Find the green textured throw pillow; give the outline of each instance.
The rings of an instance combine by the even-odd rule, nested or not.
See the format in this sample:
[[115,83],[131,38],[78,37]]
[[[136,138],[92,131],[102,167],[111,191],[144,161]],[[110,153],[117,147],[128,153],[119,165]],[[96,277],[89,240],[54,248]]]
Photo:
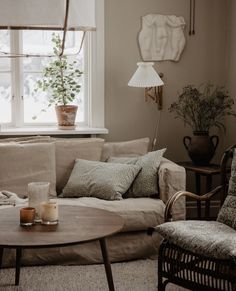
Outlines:
[[165,153],[166,149],[154,151],[140,157],[122,158],[124,157],[112,157],[108,159],[108,163],[132,164],[133,164],[142,168],[135,180],[132,186],[129,190],[126,196],[129,197],[149,197],[154,195],[158,195],[158,185],[157,174],[160,163],[164,153]]
[[64,189],[63,188],[62,197],[95,197],[107,200],[121,200],[124,193],[126,193],[135,178],[141,169],[141,167],[136,165],[118,164],[109,163],[83,160],[81,159],[76,159],[75,164],[68,182]]
[[234,154],[231,166],[231,175],[230,179],[229,184],[228,194],[220,211],[218,215],[217,221],[228,225],[236,230],[236,150],[234,150]]

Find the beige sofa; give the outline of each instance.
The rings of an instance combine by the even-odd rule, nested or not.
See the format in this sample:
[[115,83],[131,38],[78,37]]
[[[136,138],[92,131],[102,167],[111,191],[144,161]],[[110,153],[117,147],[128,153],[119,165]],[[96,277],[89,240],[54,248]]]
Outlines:
[[[23,196],[27,193],[27,183],[34,181],[51,181],[51,195],[59,194],[65,185],[70,175],[76,158],[92,160],[99,160],[104,161],[111,156],[139,156],[148,153],[149,138],[117,143],[104,143],[104,140],[96,138],[78,139],[55,139],[48,137],[30,137],[26,138],[6,139],[0,141],[0,190],[9,190]],[[165,203],[176,191],[185,190],[185,169],[163,157],[157,175],[157,180],[159,187],[159,197],[153,198],[130,198],[121,200],[109,201],[91,197],[75,198],[59,198],[59,205],[77,205],[100,208],[115,212],[124,218],[124,227],[119,233],[109,238],[108,243],[110,258],[112,262],[150,257],[156,255],[160,242],[160,236],[156,233],[149,237],[146,232],[147,228],[155,226],[164,222]],[[95,242],[82,245],[62,248],[33,250],[25,250],[23,256],[23,264],[75,264],[98,263],[102,261],[100,249]],[[183,198],[176,203],[173,215],[175,219],[185,219],[185,202]],[[8,249],[5,254],[8,259],[4,259],[5,265],[13,264],[15,259],[13,252]]]

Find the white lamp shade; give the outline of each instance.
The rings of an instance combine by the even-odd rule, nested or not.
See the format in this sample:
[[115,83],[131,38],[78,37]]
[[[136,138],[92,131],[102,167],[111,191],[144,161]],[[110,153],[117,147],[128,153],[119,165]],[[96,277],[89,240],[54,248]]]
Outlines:
[[137,63],[138,67],[136,71],[130,80],[128,84],[128,86],[137,87],[144,87],[144,88],[148,87],[152,87],[163,86],[164,84],[163,82],[153,67],[154,63],[152,62],[141,62]]
[[[65,16],[66,0],[0,0],[0,28],[3,29],[9,28],[14,29],[46,29],[63,29]],[[93,30],[96,28],[95,17],[95,0],[70,0],[69,3],[68,26],[67,30]]]

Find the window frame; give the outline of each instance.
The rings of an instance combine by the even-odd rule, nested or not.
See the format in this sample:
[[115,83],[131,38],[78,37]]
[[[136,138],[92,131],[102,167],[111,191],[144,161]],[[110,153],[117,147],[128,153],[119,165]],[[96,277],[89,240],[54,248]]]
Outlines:
[[[84,90],[86,98],[85,99],[85,122],[81,123],[82,122],[77,123],[79,126],[91,128],[104,128],[105,119],[104,116],[105,112],[104,107],[104,97],[105,93],[104,86],[104,69],[105,71],[104,61],[104,0],[96,0],[96,17],[97,27],[96,31],[86,32],[85,42],[84,44],[86,49],[84,54],[85,62],[84,72],[86,76],[85,86]],[[3,127],[7,132],[7,128],[22,128],[22,132],[24,132],[24,128],[31,128],[35,127],[40,128],[46,128],[55,127],[57,123],[24,123],[24,110],[23,87],[23,75],[22,58],[16,58],[11,61],[11,78],[12,82],[11,86],[12,98],[11,102],[12,116],[12,123],[4,123]],[[11,52],[13,53],[21,50],[22,41],[21,39],[21,33],[18,31],[11,30],[10,39]]]

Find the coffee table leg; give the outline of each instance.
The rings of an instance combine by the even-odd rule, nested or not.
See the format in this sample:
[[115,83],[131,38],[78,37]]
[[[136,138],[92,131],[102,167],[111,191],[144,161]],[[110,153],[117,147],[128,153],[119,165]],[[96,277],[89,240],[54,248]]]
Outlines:
[[16,248],[16,261],[15,276],[15,285],[17,286],[19,285],[20,275],[21,260],[22,254],[22,248]]
[[114,291],[114,285],[113,280],[111,267],[109,257],[105,238],[103,238],[99,240],[101,248],[103,259],[105,267],[107,280],[108,281],[109,291]]
[[3,255],[4,249],[5,248],[0,248],[0,268],[2,268]]

